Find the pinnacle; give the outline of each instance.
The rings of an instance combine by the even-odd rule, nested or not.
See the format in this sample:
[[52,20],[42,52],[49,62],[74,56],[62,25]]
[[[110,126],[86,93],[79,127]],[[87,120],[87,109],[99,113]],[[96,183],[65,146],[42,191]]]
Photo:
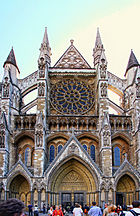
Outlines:
[[131,68],[137,66],[139,66],[139,64],[132,49],[131,50],[131,51],[129,59],[126,70],[125,74],[126,76],[127,71]]
[[100,35],[99,28],[97,28],[97,32],[96,36],[95,47],[98,45],[102,45],[101,36]]
[[18,70],[19,72],[19,69],[17,65],[15,56],[13,48],[13,46],[5,62],[4,63],[3,68],[7,62],[8,63],[9,63],[14,65]]
[[49,44],[47,31],[47,27],[45,27],[44,37],[43,38],[43,42],[41,43],[44,43]]
[[40,54],[39,58],[40,58],[46,55],[49,57],[51,56],[51,49],[49,43],[47,31],[47,27],[45,27],[45,30],[43,40],[41,44],[40,50]]

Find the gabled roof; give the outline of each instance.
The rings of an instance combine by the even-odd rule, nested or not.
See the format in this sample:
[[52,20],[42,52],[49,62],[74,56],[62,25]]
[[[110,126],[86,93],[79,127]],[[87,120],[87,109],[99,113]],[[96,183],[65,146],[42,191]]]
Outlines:
[[8,63],[12,64],[16,67],[19,72],[20,73],[19,69],[17,65],[15,56],[13,48],[13,46],[5,62],[4,63],[3,68],[7,62]]
[[132,49],[130,55],[129,59],[126,70],[125,75],[126,76],[127,71],[131,68],[137,66],[139,66],[139,64],[133,52],[133,51]]
[[71,40],[71,45],[69,47],[60,58],[56,63],[54,66],[56,68],[72,68],[76,69],[83,68],[91,68],[91,67],[80,53],[75,47],[73,44],[73,42],[75,41]]

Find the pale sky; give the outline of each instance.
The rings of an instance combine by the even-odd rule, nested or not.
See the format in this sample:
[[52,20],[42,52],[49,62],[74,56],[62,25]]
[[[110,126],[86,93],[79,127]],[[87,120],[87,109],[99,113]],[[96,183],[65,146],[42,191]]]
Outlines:
[[108,62],[108,70],[122,78],[123,78],[128,61],[131,49],[133,49],[137,59],[140,63],[140,47],[139,43],[140,35],[140,29],[139,25],[140,17],[140,0],[9,0],[5,1],[1,1],[0,12],[0,72],[2,77],[3,71],[3,64],[7,57],[13,45],[18,66],[21,72],[20,78],[22,78],[37,70],[37,63],[40,45],[42,41],[45,28],[47,26],[49,40],[52,51],[52,66],[54,65],[70,44],[70,39],[74,39],[74,45],[93,68],[93,59],[92,55],[95,42],[97,27],[99,27],[102,41],[104,45],[106,57]]

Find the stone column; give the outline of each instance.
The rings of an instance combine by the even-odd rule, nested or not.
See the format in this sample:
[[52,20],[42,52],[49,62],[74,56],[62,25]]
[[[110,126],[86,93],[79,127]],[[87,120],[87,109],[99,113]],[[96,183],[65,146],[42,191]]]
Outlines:
[[101,192],[99,190],[98,195],[99,193],[99,197],[98,202],[99,200],[98,206],[101,206]]
[[34,205],[33,200],[33,191],[30,191],[31,197],[31,205],[33,206]]
[[113,189],[113,203],[115,203],[115,191]]
[[48,206],[48,192],[45,193],[46,197],[46,209]]
[[60,205],[62,201],[61,198],[62,194],[63,193],[59,192],[59,201]]
[[41,209],[41,190],[39,190],[38,193],[38,208]]
[[105,202],[108,203],[108,191],[105,191]]

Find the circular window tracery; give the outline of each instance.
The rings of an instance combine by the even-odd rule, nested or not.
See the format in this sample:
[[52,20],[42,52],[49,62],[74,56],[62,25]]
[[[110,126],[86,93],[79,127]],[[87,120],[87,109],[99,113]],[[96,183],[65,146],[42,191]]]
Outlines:
[[81,114],[87,112],[92,106],[94,101],[93,92],[90,88],[90,86],[86,85],[84,82],[76,80],[67,80],[54,84],[51,90],[51,102],[54,108],[58,110],[60,112],[66,114]]

